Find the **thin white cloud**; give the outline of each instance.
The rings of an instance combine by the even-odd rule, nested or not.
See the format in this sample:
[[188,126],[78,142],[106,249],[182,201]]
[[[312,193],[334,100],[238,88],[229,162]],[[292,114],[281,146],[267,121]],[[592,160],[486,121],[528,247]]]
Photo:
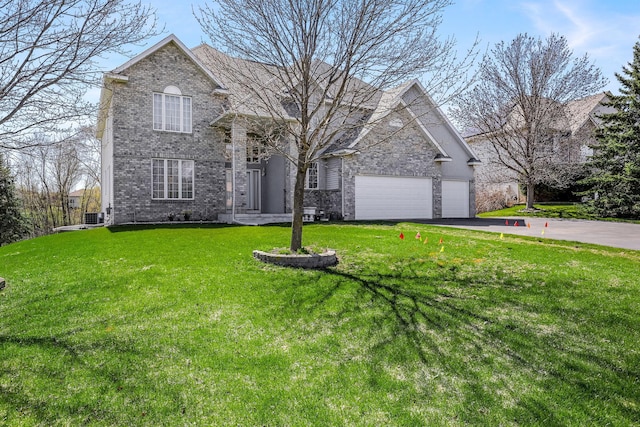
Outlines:
[[580,2],[578,4],[569,2],[554,1],[554,5],[561,15],[567,22],[569,31],[566,36],[571,48],[577,48],[583,46],[588,45],[594,41],[600,31],[600,26],[591,21],[589,17],[584,15],[584,4]]
[[522,9],[538,31],[545,34],[555,32],[565,36],[573,49],[588,50],[605,46],[612,46],[620,44],[627,44],[630,49],[640,33],[640,6],[636,14],[624,15],[614,10],[610,12],[595,11],[595,1],[567,0],[558,0],[548,1],[526,2],[521,3]]
[[522,9],[527,17],[533,24],[536,30],[544,34],[554,33],[558,33],[566,37],[571,48],[578,48],[588,44],[598,35],[600,26],[594,24],[587,13],[588,9],[586,4],[580,1],[556,0],[551,1],[525,2],[521,4]]
[[632,48],[640,34],[640,6],[636,13],[624,14],[618,11],[612,6],[608,11],[597,7],[603,5],[594,0],[545,0],[522,2],[520,6],[525,15],[531,22],[536,31],[544,35],[552,33],[557,33],[566,37],[570,47],[576,54],[581,55],[585,53],[601,68],[606,77],[610,78],[610,87],[613,82],[613,73],[621,70],[622,66],[631,60]]

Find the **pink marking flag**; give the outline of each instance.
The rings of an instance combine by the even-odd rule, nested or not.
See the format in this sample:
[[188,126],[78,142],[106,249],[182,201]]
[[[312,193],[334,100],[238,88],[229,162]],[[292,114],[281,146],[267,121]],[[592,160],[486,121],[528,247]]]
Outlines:
[[420,240],[421,240],[421,236],[419,232],[418,231],[415,237],[415,239]]

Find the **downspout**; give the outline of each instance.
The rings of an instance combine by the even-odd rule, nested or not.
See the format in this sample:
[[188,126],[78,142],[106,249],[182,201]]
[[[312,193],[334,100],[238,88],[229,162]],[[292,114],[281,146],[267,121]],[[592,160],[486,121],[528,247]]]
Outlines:
[[341,194],[341,215],[344,220],[345,212],[345,190],[344,169],[344,156],[340,156],[341,164],[341,185],[342,189]]

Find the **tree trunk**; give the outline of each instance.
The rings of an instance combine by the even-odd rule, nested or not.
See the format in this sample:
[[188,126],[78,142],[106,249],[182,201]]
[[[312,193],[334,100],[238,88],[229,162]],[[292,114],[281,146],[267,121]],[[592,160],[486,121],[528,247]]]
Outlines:
[[526,187],[527,189],[526,209],[533,209],[534,207],[534,192],[535,186],[532,182],[528,182]]
[[62,218],[62,225],[69,225],[71,224],[70,217],[69,212],[70,214],[70,209],[69,202],[68,193],[66,193],[66,190],[63,190],[60,195]]
[[304,192],[306,172],[307,168],[305,163],[298,160],[298,163],[295,182],[293,200],[293,208],[292,229],[290,247],[291,252],[295,252],[302,248],[303,217],[304,207]]

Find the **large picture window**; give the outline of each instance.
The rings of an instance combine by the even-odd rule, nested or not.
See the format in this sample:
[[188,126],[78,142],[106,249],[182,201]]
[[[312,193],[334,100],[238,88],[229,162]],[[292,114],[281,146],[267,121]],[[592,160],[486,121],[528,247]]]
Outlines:
[[180,90],[176,87],[172,86],[168,86],[163,93],[153,93],[153,129],[155,130],[176,132],[191,133],[192,129],[192,117],[191,98],[182,95]]
[[152,199],[193,199],[194,195],[194,160],[152,159]]

